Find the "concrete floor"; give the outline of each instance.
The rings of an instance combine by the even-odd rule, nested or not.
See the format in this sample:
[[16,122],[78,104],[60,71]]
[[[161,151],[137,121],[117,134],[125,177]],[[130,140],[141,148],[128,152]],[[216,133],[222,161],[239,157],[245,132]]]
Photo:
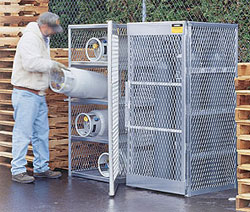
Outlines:
[[67,178],[67,172],[63,173],[63,177],[58,180],[46,180],[48,179],[38,180],[32,184],[23,185],[11,181],[10,169],[0,166],[0,212],[28,212],[32,211],[47,212],[76,212],[80,211],[87,212],[169,212],[226,212],[235,211],[235,201],[229,201],[228,198],[236,196],[236,191],[232,190],[188,198],[180,196],[137,189],[130,188],[123,185],[119,187],[115,198],[109,198],[107,184],[78,178],[74,178],[71,180]]

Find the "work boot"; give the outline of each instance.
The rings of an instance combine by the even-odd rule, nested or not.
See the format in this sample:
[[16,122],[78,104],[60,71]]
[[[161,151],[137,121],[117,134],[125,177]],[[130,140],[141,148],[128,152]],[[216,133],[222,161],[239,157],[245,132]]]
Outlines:
[[23,183],[28,184],[26,183],[31,183],[35,181],[35,178],[33,176],[29,176],[26,172],[22,173],[16,175],[12,175],[12,180],[16,182]]
[[53,171],[49,169],[49,170],[46,171],[41,173],[34,173],[33,176],[37,178],[47,178],[54,179],[58,178],[62,176],[62,173],[58,171]]

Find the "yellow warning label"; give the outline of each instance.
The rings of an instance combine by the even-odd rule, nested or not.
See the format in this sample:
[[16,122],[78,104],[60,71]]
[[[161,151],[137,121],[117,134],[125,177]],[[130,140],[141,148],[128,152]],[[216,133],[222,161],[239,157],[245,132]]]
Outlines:
[[172,24],[171,32],[174,33],[183,33],[183,24]]
[[88,117],[86,116],[84,116],[84,121],[87,122],[88,121]]

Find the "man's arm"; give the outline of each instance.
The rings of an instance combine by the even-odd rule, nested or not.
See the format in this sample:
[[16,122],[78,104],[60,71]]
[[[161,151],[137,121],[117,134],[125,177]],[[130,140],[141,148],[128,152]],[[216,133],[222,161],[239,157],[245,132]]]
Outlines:
[[28,33],[21,38],[22,39],[19,46],[19,50],[21,54],[21,56],[23,67],[26,71],[33,72],[49,72],[54,64],[55,62],[49,59],[46,59],[42,58],[41,51],[38,41],[32,36],[28,36]]

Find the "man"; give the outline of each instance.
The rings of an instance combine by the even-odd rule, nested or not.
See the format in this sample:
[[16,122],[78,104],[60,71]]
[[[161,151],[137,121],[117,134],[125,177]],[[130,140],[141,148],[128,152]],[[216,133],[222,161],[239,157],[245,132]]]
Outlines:
[[[35,21],[28,24],[17,46],[16,54],[14,60],[12,77],[11,82],[14,87],[12,95],[12,103],[14,110],[14,115],[15,123],[13,131],[12,144],[12,153],[13,159],[11,163],[12,165],[12,180],[21,183],[30,183],[34,181],[36,177],[57,178],[61,177],[61,173],[52,171],[48,168],[49,154],[48,139],[49,133],[48,114],[48,110],[45,97],[45,93],[49,83],[49,72],[52,70],[59,71],[64,65],[51,60],[50,57],[49,40],[50,36],[63,31],[59,21],[59,16],[49,12],[41,14],[36,23]],[[28,146],[30,142],[32,142],[34,157],[33,165],[34,167],[34,177],[27,174],[25,166],[27,162],[25,158],[28,150]]]

